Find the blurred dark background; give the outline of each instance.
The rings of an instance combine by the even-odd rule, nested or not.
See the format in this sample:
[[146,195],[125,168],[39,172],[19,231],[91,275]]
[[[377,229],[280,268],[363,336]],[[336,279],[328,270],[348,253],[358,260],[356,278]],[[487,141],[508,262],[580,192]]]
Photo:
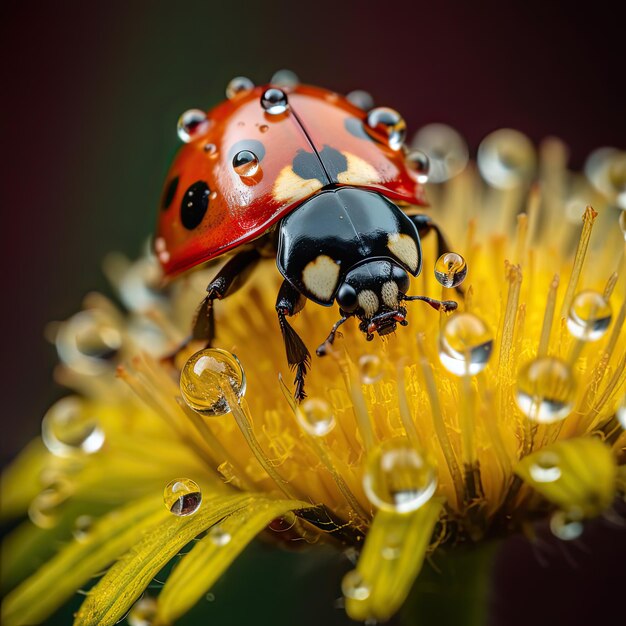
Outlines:
[[474,150],[486,133],[503,126],[515,127],[537,141],[548,135],[559,135],[571,148],[571,163],[579,168],[590,151],[602,145],[626,146],[623,26],[614,8],[601,2],[579,4],[535,2],[513,3],[427,2],[160,2],[33,2],[4,0],[1,11],[2,81],[2,158],[1,177],[3,297],[2,302],[2,464],[37,432],[42,412],[61,391],[50,382],[55,353],[42,337],[45,323],[73,314],[86,291],[106,286],[99,267],[103,256],[113,248],[135,255],[152,229],[163,177],[178,143],[175,131],[177,116],[188,107],[207,108],[222,99],[228,79],[240,73],[262,83],[281,67],[293,69],[303,81],[345,92],[361,87],[371,92],[377,103],[395,107],[407,117],[411,133],[427,122],[445,122],[459,129]]

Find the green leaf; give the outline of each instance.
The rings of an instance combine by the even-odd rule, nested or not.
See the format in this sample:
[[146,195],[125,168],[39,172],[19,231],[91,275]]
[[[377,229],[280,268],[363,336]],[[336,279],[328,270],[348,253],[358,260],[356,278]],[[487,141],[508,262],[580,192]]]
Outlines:
[[2,625],[7,626],[39,623],[60,606],[94,575],[99,572],[138,541],[146,529],[162,521],[170,515],[164,507],[161,499],[152,496],[112,512],[98,520],[85,539],[73,542],[65,546],[49,561],[7,596],[2,606]]
[[257,500],[253,505],[235,512],[219,523],[219,531],[230,535],[230,542],[218,546],[210,534],[199,541],[174,569],[167,580],[158,598],[158,621],[164,623],[172,623],[191,608],[212,586],[215,582],[254,537],[274,519],[289,511],[306,507],[307,503],[290,500]]

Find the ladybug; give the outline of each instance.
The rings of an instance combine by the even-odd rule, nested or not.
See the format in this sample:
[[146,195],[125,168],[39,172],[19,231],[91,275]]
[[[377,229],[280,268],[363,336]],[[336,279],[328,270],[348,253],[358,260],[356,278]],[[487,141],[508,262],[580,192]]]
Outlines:
[[162,197],[154,248],[167,278],[231,251],[235,252],[207,287],[207,294],[197,312],[191,338],[211,344],[215,333],[213,307],[215,299],[222,299],[237,290],[253,266],[264,256],[273,256],[284,279],[276,300],[276,311],[290,367],[295,370],[295,399],[304,399],[304,381],[311,355],[287,319],[300,311],[308,299],[323,306],[339,305],[340,318],[316,352],[322,357],[333,342],[339,326],[354,316],[367,340],[394,332],[398,324],[407,325],[405,302],[420,299],[438,310],[454,310],[458,303],[409,294],[410,277],[420,274],[422,262],[420,238],[432,230],[436,233],[440,255],[449,250],[444,238],[429,216],[407,212],[426,205],[423,185],[428,171],[428,157],[404,146],[406,127],[401,115],[386,107],[363,109],[349,99],[321,88],[289,82],[255,86],[247,79],[238,77],[227,88],[228,99],[206,113],[195,108],[184,113],[178,123],[179,135],[184,142],[168,173]]

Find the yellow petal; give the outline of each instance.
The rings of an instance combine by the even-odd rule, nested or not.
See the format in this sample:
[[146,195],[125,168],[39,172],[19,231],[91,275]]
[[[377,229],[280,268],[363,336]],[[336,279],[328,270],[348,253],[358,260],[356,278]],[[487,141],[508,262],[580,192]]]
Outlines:
[[535,452],[523,458],[514,470],[517,474],[548,500],[566,511],[576,509],[583,515],[589,517],[597,515],[609,506],[614,498],[616,487],[616,464],[610,448],[597,438],[578,438],[558,442]]
[[32,576],[26,580],[7,596],[2,606],[2,625],[7,626],[39,623],[65,602],[70,597],[92,576],[104,568],[138,541],[146,529],[171,516],[163,505],[162,499],[152,496],[106,515],[95,524],[85,539],[68,544]]
[[258,500],[258,496],[247,494],[220,496],[204,501],[198,512],[187,517],[177,517],[170,514],[157,526],[144,533],[140,541],[118,561],[109,570],[96,586],[92,589],[76,615],[75,626],[103,626],[114,625],[130,608],[163,566],[194,538],[220,520],[238,511],[254,504]]
[[381,510],[377,512],[369,531],[356,570],[366,589],[365,597],[359,599],[355,597],[346,597],[346,610],[351,619],[363,621],[367,619],[385,620],[395,613],[405,600],[420,569],[431,538],[433,529],[442,508],[442,499],[433,499],[417,510],[407,514],[398,514]]
[[290,500],[265,500],[259,499],[249,506],[234,513],[214,527],[221,533],[221,537],[231,537],[228,542],[220,545],[211,532],[194,546],[175,568],[168,578],[158,598],[158,621],[162,623],[172,623],[192,607],[209,589],[250,541],[274,519],[289,511],[306,507],[306,503]]

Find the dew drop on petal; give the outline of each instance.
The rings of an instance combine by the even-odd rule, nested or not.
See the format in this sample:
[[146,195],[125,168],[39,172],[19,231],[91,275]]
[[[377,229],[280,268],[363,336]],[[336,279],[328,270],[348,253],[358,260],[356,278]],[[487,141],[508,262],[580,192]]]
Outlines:
[[267,88],[261,96],[261,106],[269,115],[277,115],[286,112],[288,105],[288,101],[286,93],[283,90],[275,88]]
[[414,149],[408,152],[405,158],[405,162],[408,170],[420,184],[425,184],[428,180],[430,168],[430,162],[428,157],[424,152]]
[[239,96],[250,92],[254,88],[254,84],[248,77],[237,76],[229,82],[226,88],[226,95],[229,100],[231,100]]
[[363,478],[364,492],[372,504],[380,509],[398,513],[406,513],[416,510],[425,504],[434,495],[437,484],[437,478],[434,469],[419,452],[406,439],[397,438],[384,441],[369,454]]
[[220,547],[227,545],[232,539],[231,534],[218,524],[210,528],[208,535],[209,539],[215,546]]
[[105,436],[98,419],[84,401],[76,396],[69,396],[58,401],[48,410],[42,421],[42,439],[47,449],[54,455],[65,457],[74,455],[78,453],[91,454],[101,449],[105,440]]
[[538,453],[529,468],[529,472],[531,477],[535,482],[544,483],[554,482],[561,477],[561,470],[560,465],[561,461],[560,457],[555,451],[545,450]]
[[406,123],[402,116],[396,110],[386,107],[378,107],[369,111],[366,120],[365,129],[369,135],[378,141],[386,144],[393,150],[400,150],[404,142],[406,135]]
[[610,305],[601,294],[592,290],[587,290],[579,293],[574,297],[573,301],[568,313],[567,326],[569,331],[574,337],[586,341],[595,341],[600,339],[604,335],[610,324],[612,319],[612,313]]
[[345,573],[341,585],[343,595],[347,598],[361,601],[366,600],[369,596],[371,591],[369,586],[363,579],[360,573],[355,569]]
[[148,596],[144,596],[135,603],[131,609],[127,617],[128,624],[131,626],[153,626],[155,623],[157,615],[157,602],[155,598]]
[[188,143],[202,136],[208,132],[210,126],[209,121],[205,112],[199,109],[189,109],[180,116],[177,125],[177,132],[181,141]]
[[312,397],[306,399],[298,406],[296,414],[299,423],[304,430],[312,436],[323,437],[332,431],[336,424],[335,416],[329,403],[321,398],[316,398]]
[[364,111],[370,111],[374,106],[374,100],[372,96],[369,92],[362,90],[354,90],[347,94],[347,99],[350,103]]
[[535,169],[536,160],[534,147],[528,138],[520,132],[510,129],[502,129],[489,134],[481,143],[478,150],[477,161],[481,175],[489,185],[501,189],[511,189],[530,179]]
[[213,348],[209,348],[198,352],[192,355],[183,366],[180,377],[180,387],[182,396],[187,405],[195,411],[204,416],[219,416],[231,412],[222,387],[229,383],[236,397],[240,398],[245,394],[246,382],[244,371],[239,361],[235,355],[225,350]]
[[382,379],[384,369],[382,360],[376,355],[364,355],[359,358],[358,365],[361,382],[370,385],[375,383]]
[[584,528],[582,516],[579,512],[575,511],[557,511],[550,517],[550,529],[553,535],[562,540],[569,541],[579,538],[582,535]]
[[454,177],[464,170],[469,160],[469,152],[466,142],[456,130],[444,124],[430,124],[420,129],[413,139],[411,146],[420,150],[429,156],[430,164],[429,181],[433,183],[442,183]]
[[74,521],[72,532],[74,538],[78,541],[83,541],[88,538],[90,532],[93,525],[94,521],[92,517],[88,515],[79,515]]
[[620,405],[617,409],[616,413],[616,417],[618,421],[622,428],[626,430],[626,396],[624,396]]
[[235,172],[242,177],[252,177],[259,171],[259,159],[251,150],[242,150],[237,152],[233,158],[232,164]]
[[179,478],[168,483],[164,489],[163,497],[166,508],[172,513],[177,516],[187,516],[195,513],[199,508],[201,504],[202,498],[201,490],[197,483],[188,478]]
[[273,85],[281,88],[290,89],[297,87],[300,82],[299,78],[293,71],[286,69],[281,69],[274,73],[271,79],[270,83]]
[[458,376],[473,375],[477,374],[485,368],[490,358],[493,347],[493,336],[486,324],[478,317],[470,313],[458,313],[448,319],[440,334],[439,341],[439,355],[441,362],[447,370]]
[[46,529],[53,528],[58,523],[61,507],[72,494],[71,483],[66,479],[58,479],[41,491],[31,502],[28,511],[28,515],[33,524],[41,528]]
[[548,424],[562,420],[570,414],[574,405],[576,393],[576,386],[573,374],[567,363],[555,357],[540,357],[525,364],[518,374],[516,394],[516,402],[523,413],[533,421]]
[[461,284],[466,277],[468,268],[464,258],[459,253],[449,252],[440,256],[435,265],[434,272],[436,278],[439,283],[445,287],[452,288]]

